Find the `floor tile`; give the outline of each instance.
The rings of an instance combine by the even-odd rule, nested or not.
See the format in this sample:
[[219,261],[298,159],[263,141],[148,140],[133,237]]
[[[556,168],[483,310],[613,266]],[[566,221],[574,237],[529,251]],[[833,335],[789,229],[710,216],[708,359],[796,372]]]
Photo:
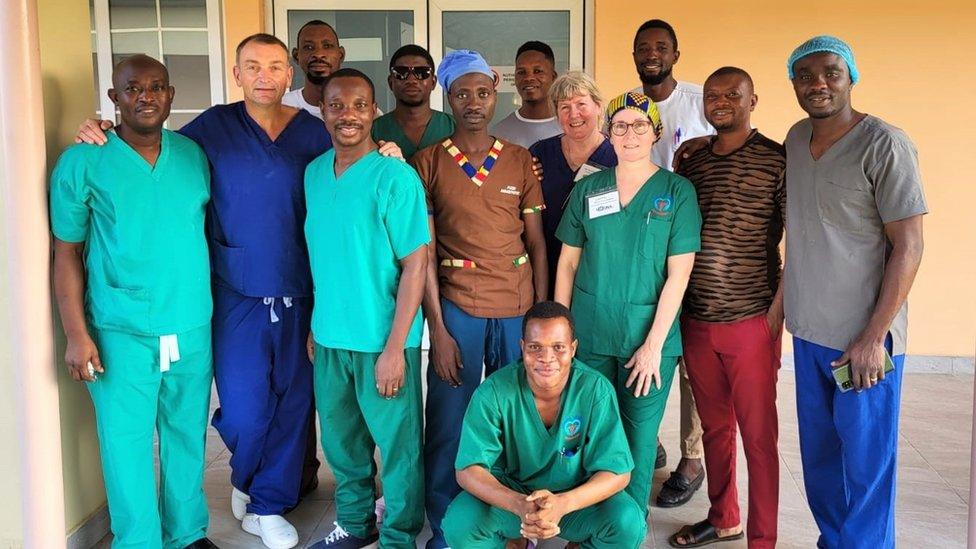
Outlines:
[[[969,478],[973,375],[909,374],[904,378],[899,445],[899,483],[897,489],[897,544],[901,547],[965,548]],[[791,371],[781,371],[778,389],[780,472],[779,548],[810,548],[816,544],[817,529],[806,504],[796,420],[794,377]],[[211,512],[211,536],[221,548],[263,548],[259,539],[244,532],[231,514],[229,504],[229,455],[215,430],[209,428],[205,485]],[[323,538],[332,531],[335,511],[333,499],[334,479],[320,451],[319,487],[287,518],[295,524],[301,539],[299,547],[305,547]],[[674,509],[650,508],[649,533],[642,548],[668,548],[667,538],[683,525],[705,518],[708,508],[706,483],[687,505]],[[652,500],[680,457],[678,445],[678,387],[674,384],[661,430],[661,438],[669,454],[669,468],[655,472]],[[746,464],[739,441],[737,472],[740,505],[745,521],[748,495]],[[564,543],[554,540],[541,544],[540,549],[561,549]],[[723,543],[722,549],[746,548],[745,541]],[[427,526],[418,538],[418,547],[422,547],[431,534]],[[95,547],[108,549],[110,542],[109,535]]]

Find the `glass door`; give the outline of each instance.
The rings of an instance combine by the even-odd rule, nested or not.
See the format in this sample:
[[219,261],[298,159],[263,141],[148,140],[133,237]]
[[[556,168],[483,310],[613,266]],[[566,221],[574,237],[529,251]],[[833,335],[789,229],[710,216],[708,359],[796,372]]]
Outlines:
[[[534,40],[545,42],[553,49],[557,73],[583,69],[583,0],[536,0],[530,4],[520,0],[497,0],[489,4],[476,4],[461,0],[430,0],[430,52],[438,64],[447,52],[457,49],[471,49],[479,51],[502,77],[493,123],[501,120],[520,107],[520,99],[514,88],[514,69],[516,52],[519,46],[527,41]],[[431,99],[436,109],[449,108],[442,92]]]
[[[342,66],[355,68],[365,73],[372,79],[376,89],[376,102],[381,111],[388,112],[395,107],[395,101],[386,82],[390,57],[400,46],[412,43],[427,47],[427,5],[425,0],[365,0],[358,2],[346,0],[275,0],[274,5],[274,34],[294,49],[297,42],[297,32],[306,22],[317,19],[331,24],[336,30],[340,43],[345,49],[346,55]],[[297,89],[304,85],[304,74],[292,60],[295,73],[291,89]]]

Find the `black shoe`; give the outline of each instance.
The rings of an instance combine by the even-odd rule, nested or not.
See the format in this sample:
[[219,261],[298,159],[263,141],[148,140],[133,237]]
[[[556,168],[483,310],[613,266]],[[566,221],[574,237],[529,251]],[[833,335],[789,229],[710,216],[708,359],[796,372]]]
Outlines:
[[186,546],[185,549],[206,549],[219,548],[212,541],[205,537],[201,538]]
[[665,468],[667,464],[667,454],[665,449],[659,440],[657,447],[657,451],[655,465],[654,470]]
[[694,479],[689,479],[677,471],[672,472],[668,480],[664,483],[656,501],[657,506],[664,508],[678,507],[686,503],[701,486],[704,480],[705,473],[703,468]]

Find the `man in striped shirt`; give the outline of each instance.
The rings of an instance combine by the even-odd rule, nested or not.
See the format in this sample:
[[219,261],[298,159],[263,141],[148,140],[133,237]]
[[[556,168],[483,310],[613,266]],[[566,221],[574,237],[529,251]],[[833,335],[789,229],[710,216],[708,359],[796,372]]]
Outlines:
[[673,546],[699,544],[704,541],[736,539],[743,537],[735,485],[736,428],[741,430],[749,474],[748,544],[750,548],[775,547],[777,527],[778,481],[776,383],[780,357],[783,314],[779,244],[783,234],[785,203],[785,153],[783,147],[751,128],[750,115],[757,102],[750,76],[740,68],[724,67],[714,72],[704,84],[704,114],[719,134],[681,163],[679,172],[695,184],[702,216],[702,244],[685,297],[682,324],[685,360],[702,424],[710,510],[706,520],[683,528],[671,538]]

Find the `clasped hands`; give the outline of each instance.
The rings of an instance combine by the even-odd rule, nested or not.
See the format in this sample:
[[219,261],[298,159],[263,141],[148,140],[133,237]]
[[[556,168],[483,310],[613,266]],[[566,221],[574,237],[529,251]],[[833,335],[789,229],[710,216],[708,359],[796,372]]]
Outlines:
[[524,538],[537,540],[548,539],[559,535],[561,531],[559,527],[559,523],[564,515],[569,511],[564,497],[559,494],[554,494],[548,490],[535,490],[519,502],[518,514],[521,521],[520,532]]

